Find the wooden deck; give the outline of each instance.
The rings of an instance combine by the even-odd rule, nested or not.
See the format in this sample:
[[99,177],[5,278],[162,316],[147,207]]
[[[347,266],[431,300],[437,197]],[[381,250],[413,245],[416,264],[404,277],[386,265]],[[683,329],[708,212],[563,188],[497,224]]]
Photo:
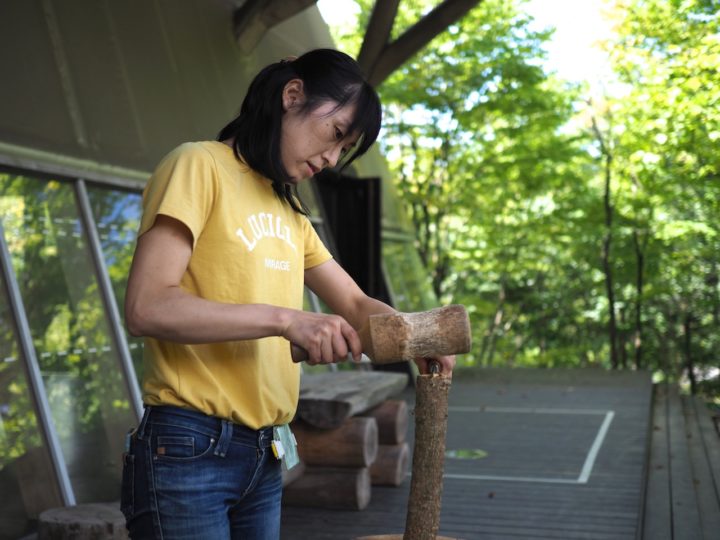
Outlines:
[[642,535],[642,540],[717,540],[720,536],[720,444],[718,434],[704,403],[699,398],[679,395],[675,386],[656,385],[654,403],[651,442],[648,464],[647,484]]
[[[635,539],[642,525],[645,477],[653,389],[649,374],[587,371],[530,371],[490,370],[472,379],[456,378],[451,389],[447,448],[455,457],[446,458],[441,529],[442,535],[466,539],[585,539],[608,540]],[[408,480],[400,488],[373,488],[371,505],[361,512],[334,511],[302,508],[283,508],[282,540],[350,539],[361,535],[403,533],[409,487]],[[412,407],[412,391],[405,394]]]

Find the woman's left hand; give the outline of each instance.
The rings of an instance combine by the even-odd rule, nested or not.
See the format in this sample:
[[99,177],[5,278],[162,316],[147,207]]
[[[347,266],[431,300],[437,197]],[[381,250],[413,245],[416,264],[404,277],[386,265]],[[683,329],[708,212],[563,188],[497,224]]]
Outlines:
[[439,373],[444,376],[448,377],[452,377],[452,372],[456,362],[455,354],[450,356],[441,356],[433,358],[429,358],[421,357],[414,360],[418,367],[420,374],[430,374],[430,363],[435,362],[439,365],[440,369]]

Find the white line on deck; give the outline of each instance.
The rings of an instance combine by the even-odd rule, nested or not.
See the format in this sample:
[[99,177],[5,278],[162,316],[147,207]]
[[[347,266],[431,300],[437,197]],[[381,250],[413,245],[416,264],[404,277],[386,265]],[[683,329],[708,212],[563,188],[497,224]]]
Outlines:
[[474,480],[487,480],[506,481],[525,482],[542,483],[565,484],[576,484],[579,482],[574,479],[550,478],[528,477],[494,476],[496,475],[481,475],[461,474],[450,473],[442,475],[444,478],[451,479]]
[[615,414],[614,411],[590,409],[533,408],[507,407],[451,406],[447,410],[458,412],[520,413],[539,414],[603,415],[605,417],[589,450],[579,476],[577,479],[525,477],[461,474],[449,473],[442,476],[451,479],[508,481],[565,484],[586,484],[590,478],[595,461],[606,436]]
[[604,415],[608,412],[607,410],[587,409],[574,409],[552,408],[532,408],[510,407],[489,407],[451,406],[447,408],[451,411],[462,412],[484,412],[507,413],[521,413],[544,414],[560,414],[587,415],[589,414]]
[[577,482],[583,484],[587,483],[593,468],[595,460],[606,435],[610,425],[614,417],[614,411],[607,411],[605,418],[589,451]]

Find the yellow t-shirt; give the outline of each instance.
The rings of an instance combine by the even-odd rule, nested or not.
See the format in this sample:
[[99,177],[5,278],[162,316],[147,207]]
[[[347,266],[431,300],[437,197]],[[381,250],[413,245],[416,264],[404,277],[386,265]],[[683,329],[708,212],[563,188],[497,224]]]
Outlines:
[[[143,213],[139,235],[151,228],[158,214],[174,217],[186,225],[193,234],[193,251],[186,271],[181,280],[181,287],[189,293],[213,301],[238,304],[261,303],[302,310],[304,271],[329,260],[331,256],[306,217],[296,212],[275,194],[270,181],[236,159],[231,148],[221,142],[183,143],[161,161],[148,183],[143,194]],[[289,342],[280,336],[262,339],[191,345],[145,338],[143,401],[149,405],[172,405],[189,408],[246,425],[254,429],[290,422],[296,410],[299,387],[299,367],[291,361]]]

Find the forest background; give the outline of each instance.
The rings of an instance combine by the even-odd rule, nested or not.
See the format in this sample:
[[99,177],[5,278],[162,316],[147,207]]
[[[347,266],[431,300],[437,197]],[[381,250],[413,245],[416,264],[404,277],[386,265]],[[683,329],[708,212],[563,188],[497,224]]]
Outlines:
[[[417,235],[416,244],[439,303],[464,303],[470,314],[475,346],[461,361],[464,366],[596,367],[651,370],[656,377],[682,381],[691,391],[720,397],[718,350],[720,345],[720,74],[720,4],[715,0],[609,0],[606,11],[615,32],[603,45],[610,58],[612,77],[599,97],[587,84],[567,81],[543,67],[552,29],[537,29],[521,0],[485,0],[391,75],[378,89],[384,104],[384,130],[380,142]],[[331,28],[339,48],[357,57],[374,0],[355,0],[360,9],[354,24]],[[392,36],[398,36],[438,2],[427,0],[401,1]]]

